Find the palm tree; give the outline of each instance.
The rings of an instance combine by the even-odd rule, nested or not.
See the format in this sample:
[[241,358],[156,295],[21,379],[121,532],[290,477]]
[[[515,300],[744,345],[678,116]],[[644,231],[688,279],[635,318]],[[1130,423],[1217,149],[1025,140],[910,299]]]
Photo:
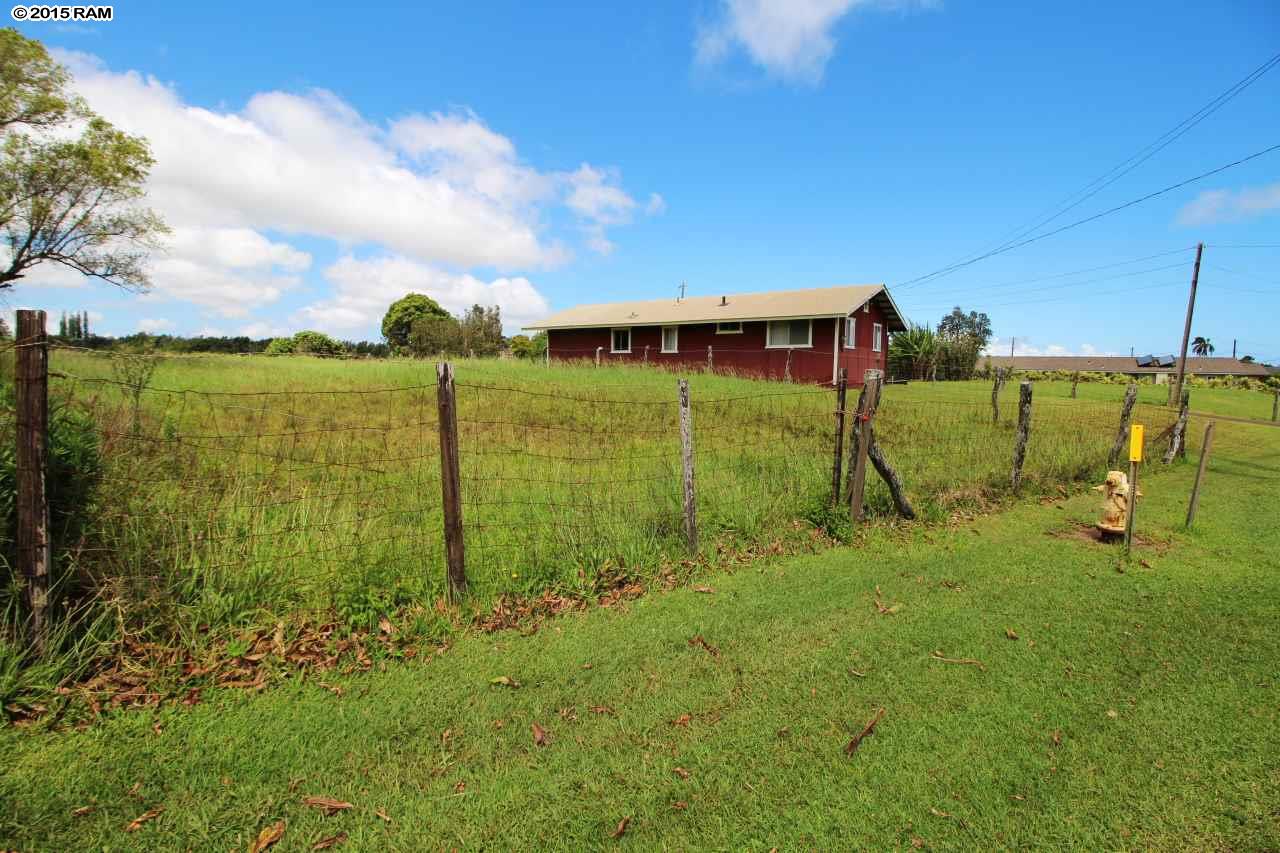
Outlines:
[[1212,354],[1215,350],[1210,340],[1201,336],[1197,336],[1192,343],[1192,349],[1195,354],[1199,356],[1207,356]]

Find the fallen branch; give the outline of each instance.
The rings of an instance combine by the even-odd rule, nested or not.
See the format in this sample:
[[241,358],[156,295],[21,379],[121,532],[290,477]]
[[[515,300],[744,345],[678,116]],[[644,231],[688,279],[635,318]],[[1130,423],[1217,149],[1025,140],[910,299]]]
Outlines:
[[865,726],[862,731],[853,737],[849,742],[844,749],[846,755],[851,756],[858,748],[862,740],[867,736],[873,733],[876,726],[884,716],[886,712],[882,706]]
[[965,658],[949,658],[945,657],[938,651],[934,651],[931,656],[931,659],[941,662],[976,666],[980,671],[985,671],[985,666],[979,661],[975,659]]

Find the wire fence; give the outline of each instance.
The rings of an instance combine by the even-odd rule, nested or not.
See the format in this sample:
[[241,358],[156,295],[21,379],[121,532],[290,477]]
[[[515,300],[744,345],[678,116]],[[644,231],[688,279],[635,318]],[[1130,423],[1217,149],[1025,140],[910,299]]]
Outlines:
[[[157,383],[151,356],[56,352],[50,378],[51,466],[67,469],[53,476],[55,516],[70,494],[90,520],[81,526],[55,524],[55,552],[93,588],[136,611],[176,613],[190,629],[241,621],[261,612],[330,607],[355,620],[408,604],[437,602],[446,595],[438,388],[434,381],[373,388],[240,390],[184,384],[181,364]],[[478,603],[506,594],[535,595],[550,588],[590,592],[619,577],[651,576],[660,568],[689,559],[683,489],[681,413],[674,380],[651,377],[629,383],[596,383],[592,371],[503,384],[460,379],[456,384],[459,498],[466,546],[466,572]],[[711,383],[703,392],[696,377],[691,384],[692,460],[702,555],[774,543],[801,518],[820,525],[841,514],[831,493],[838,416],[852,424],[856,388],[841,414],[832,388],[801,384]],[[992,399],[990,384],[936,383],[886,387],[875,417],[875,439],[899,473],[913,502],[940,513],[1007,495],[1019,421],[1018,386],[1011,383]],[[1102,476],[1119,427],[1119,402],[1046,396],[1034,400],[1021,490],[1034,494]],[[1150,457],[1167,442],[1177,411],[1139,402],[1132,419],[1145,425]],[[866,504],[874,514],[892,512],[886,487],[869,475]],[[0,428],[12,446],[14,408],[6,405]],[[93,486],[81,496],[62,482],[69,475]],[[94,445],[93,463],[77,462],[80,442]]]

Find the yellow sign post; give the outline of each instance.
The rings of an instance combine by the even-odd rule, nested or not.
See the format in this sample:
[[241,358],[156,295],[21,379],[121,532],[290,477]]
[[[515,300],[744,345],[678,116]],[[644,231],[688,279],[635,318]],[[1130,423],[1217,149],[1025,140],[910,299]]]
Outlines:
[[1144,428],[1142,424],[1132,424],[1130,428],[1130,440],[1129,455],[1130,467],[1128,481],[1129,492],[1128,499],[1128,508],[1124,539],[1124,546],[1127,553],[1131,545],[1138,490],[1138,466],[1143,460]]

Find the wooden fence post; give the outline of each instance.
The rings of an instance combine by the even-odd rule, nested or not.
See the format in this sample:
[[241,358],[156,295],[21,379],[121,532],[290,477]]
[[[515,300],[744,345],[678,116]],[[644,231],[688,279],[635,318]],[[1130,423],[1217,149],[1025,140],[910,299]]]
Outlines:
[[47,496],[48,358],[45,310],[17,310],[15,382],[16,421],[17,553],[20,573],[26,584],[27,602],[31,619],[31,639],[38,653],[43,653],[47,630],[46,619],[51,561],[50,521]]
[[1196,476],[1190,498],[1185,526],[1188,528],[1192,527],[1198,507],[1200,490],[1212,444],[1215,422],[1211,420],[1206,427]]
[[1274,422],[1280,420],[1280,390],[1277,390],[1274,395],[1273,404],[1272,421]]
[[601,365],[601,361],[602,347],[598,346],[595,353],[595,366],[598,367]]
[[843,457],[843,448],[845,417],[845,408],[847,396],[847,368],[839,368],[836,391],[835,432],[833,469],[832,480],[832,507],[838,507],[840,501]]
[[1138,390],[1136,383],[1130,383],[1127,387],[1122,406],[1119,426],[1113,446],[1108,456],[1108,470],[1114,469],[1119,461],[1129,434],[1130,423],[1134,406],[1136,402]]
[[645,345],[643,355],[643,363],[647,364],[649,360],[649,355],[650,345]]
[[684,378],[678,381],[683,479],[683,501],[685,533],[689,551],[692,555],[698,553],[698,537],[695,493],[692,422],[688,381]]
[[449,362],[437,364],[438,382],[438,420],[441,467],[442,500],[447,572],[447,593],[450,601],[457,602],[467,590],[459,465],[459,448],[455,389],[453,369]]
[[900,478],[884,456],[882,451],[875,439],[874,425],[870,423],[867,433],[869,459],[888,487],[892,498],[899,513],[902,517],[910,520],[916,517],[914,510],[907,497],[902,482]]
[[1017,493],[1020,488],[1030,429],[1032,405],[1032,383],[1028,380],[1023,380],[1020,385],[1019,414],[1011,478],[1011,484],[1013,492]]
[[1005,379],[1005,368],[996,368],[991,398],[991,402],[993,415],[993,425],[999,423],[999,398]]
[[1189,390],[1183,390],[1179,412],[1170,436],[1169,446],[1162,460],[1165,465],[1170,464],[1179,456],[1185,456],[1185,433],[1187,428],[1189,415]]
[[851,521],[855,523],[863,519],[866,468],[871,439],[871,428],[879,396],[881,374],[879,370],[870,369],[864,373],[864,382],[852,431],[851,441],[856,441],[856,445],[851,445],[850,514]]
[[791,372],[792,356],[793,350],[787,348],[783,380],[785,382],[791,382]]
[[707,361],[706,366],[709,373],[713,371],[713,349],[712,345],[708,345],[707,350]]
[[1079,379],[1079,371],[1075,371],[1073,375],[1071,393],[1071,399],[1077,399],[1077,394]]

